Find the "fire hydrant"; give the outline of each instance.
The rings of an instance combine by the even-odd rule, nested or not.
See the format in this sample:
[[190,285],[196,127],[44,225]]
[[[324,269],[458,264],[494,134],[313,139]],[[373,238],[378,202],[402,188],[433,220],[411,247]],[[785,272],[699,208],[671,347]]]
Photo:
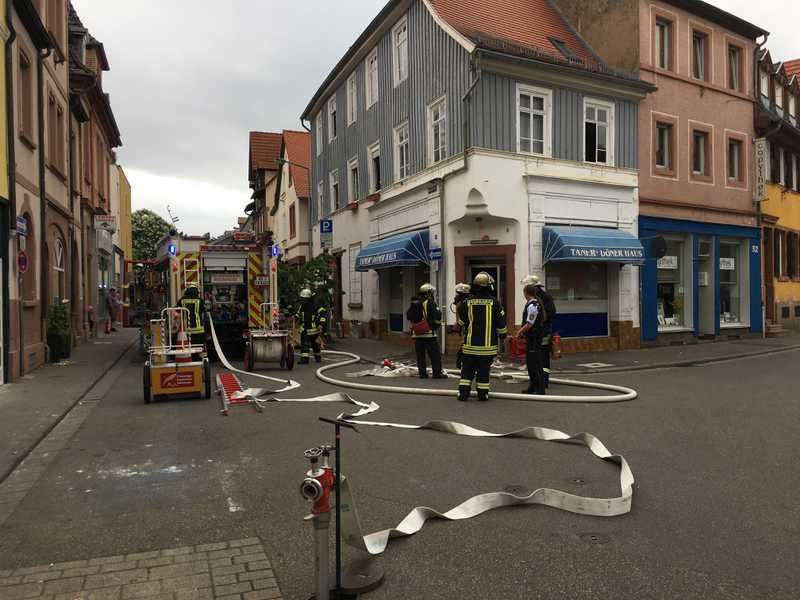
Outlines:
[[[328,531],[330,523],[330,495],[334,488],[335,480],[332,468],[329,463],[331,446],[323,445],[305,451],[304,456],[310,461],[310,469],[301,485],[301,495],[307,500],[313,503],[311,514],[307,516],[305,520],[311,520],[314,532],[314,556],[315,578],[317,590],[316,600],[329,600],[329,584]],[[321,456],[323,462],[319,464]]]

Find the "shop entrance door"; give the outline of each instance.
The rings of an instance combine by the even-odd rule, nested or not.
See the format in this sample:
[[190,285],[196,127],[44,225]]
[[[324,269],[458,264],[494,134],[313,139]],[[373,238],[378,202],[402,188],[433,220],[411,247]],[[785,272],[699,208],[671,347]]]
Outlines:
[[717,330],[716,307],[715,299],[716,295],[716,260],[714,254],[714,238],[707,236],[702,236],[699,241],[699,247],[696,277],[698,277],[699,291],[699,334],[705,336],[714,336]]
[[765,289],[765,301],[766,319],[774,323],[776,319],[775,310],[775,260],[775,230],[770,228],[763,229],[763,262]]
[[472,284],[477,274],[483,271],[487,273],[495,279],[495,290],[503,307],[507,307],[506,288],[506,266],[505,261],[497,257],[493,257],[489,259],[469,259],[469,269],[468,267],[469,279],[467,283]]

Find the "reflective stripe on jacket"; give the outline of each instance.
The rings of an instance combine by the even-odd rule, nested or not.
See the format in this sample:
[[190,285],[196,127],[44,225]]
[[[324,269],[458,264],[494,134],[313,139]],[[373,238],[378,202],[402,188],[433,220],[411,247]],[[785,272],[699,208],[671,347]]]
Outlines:
[[475,295],[459,305],[458,310],[458,322],[464,333],[464,342],[463,351],[464,355],[495,356],[498,352],[499,336],[507,334],[507,330],[505,313],[499,302],[494,297],[479,295]]
[[189,313],[186,332],[191,335],[202,333],[205,331],[202,318],[201,309],[201,300],[198,298],[183,298],[179,303],[180,307],[188,309]]

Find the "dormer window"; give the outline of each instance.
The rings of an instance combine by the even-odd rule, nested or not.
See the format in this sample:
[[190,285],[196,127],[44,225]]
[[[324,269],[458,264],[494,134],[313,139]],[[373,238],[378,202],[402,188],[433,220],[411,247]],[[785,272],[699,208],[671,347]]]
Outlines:
[[550,36],[549,40],[556,50],[565,58],[572,62],[583,62],[567,45],[564,41]]
[[770,94],[770,77],[768,72],[761,70],[760,73],[760,94],[768,98]]

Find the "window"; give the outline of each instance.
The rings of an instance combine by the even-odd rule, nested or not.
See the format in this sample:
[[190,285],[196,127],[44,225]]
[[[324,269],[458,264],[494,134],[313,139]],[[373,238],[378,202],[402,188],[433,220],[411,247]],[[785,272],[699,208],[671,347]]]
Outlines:
[[48,160],[48,164],[52,167],[56,167],[59,163],[57,158],[58,152],[57,146],[58,142],[57,106],[54,94],[48,94],[47,117],[47,140],[46,155]]
[[89,123],[84,123],[81,130],[82,139],[83,169],[83,173],[85,182],[90,183],[91,181],[92,157],[92,146],[91,142],[92,136]]
[[54,249],[52,263],[51,284],[52,304],[60,304],[65,297],[65,270],[64,243],[60,238],[56,238],[53,249]]
[[728,88],[735,91],[742,91],[741,85],[742,75],[742,49],[733,45],[728,45]]
[[322,112],[317,114],[315,121],[315,129],[316,151],[317,157],[322,153],[323,145],[323,116]]
[[552,94],[550,90],[522,86],[518,86],[518,139],[517,150],[521,153],[550,156],[550,132]]
[[347,79],[347,120],[348,126],[356,122],[357,118],[357,83],[356,74],[355,72]]
[[409,176],[410,172],[409,141],[409,129],[408,122],[395,128],[395,177],[397,181],[403,180]]
[[657,312],[658,330],[663,331],[672,328],[683,328],[688,326],[687,312],[690,297],[687,292],[686,280],[691,269],[687,269],[687,265],[691,265],[691,261],[687,261],[687,251],[690,246],[684,238],[666,238],[666,255],[657,261]]
[[782,158],[783,158],[783,185],[788,190],[794,188],[793,155],[788,151],[784,150]]
[[586,101],[584,105],[584,160],[590,163],[613,165],[613,116],[614,108],[611,104],[595,101]]
[[782,179],[781,174],[782,163],[781,158],[781,149],[773,143],[769,141],[768,146],[769,150],[770,172],[770,182],[780,184]]
[[798,246],[800,235],[797,233],[789,232],[787,242],[787,268],[788,276],[796,279],[800,277],[800,273],[798,270]]
[[359,198],[359,175],[358,158],[354,157],[348,164],[348,202],[356,202]]
[[743,162],[742,142],[741,140],[729,138],[728,143],[728,177],[729,181],[736,182],[742,181],[743,169]]
[[329,213],[325,210],[324,201],[324,181],[319,181],[317,188],[317,200],[318,214],[318,218],[321,218],[327,215]]
[[330,194],[331,210],[335,211],[340,208],[339,189],[339,174],[337,170],[331,172],[329,176],[330,184]]
[[776,108],[779,109],[779,113],[783,109],[784,101],[784,89],[782,83],[776,80],[774,86],[774,100]]
[[768,98],[770,94],[770,77],[768,72],[761,70],[760,73],[760,94]]
[[292,203],[289,208],[289,222],[290,238],[295,238],[297,233],[296,228],[296,203]]
[[380,190],[382,186],[381,181],[380,152],[380,143],[376,143],[368,148],[369,172],[369,189],[370,193],[374,193]]
[[773,244],[774,272],[774,276],[779,278],[785,276],[785,272],[783,266],[784,247],[785,235],[784,231],[774,230],[773,238],[774,246]]
[[408,28],[407,21],[404,17],[394,28],[392,33],[393,45],[393,69],[394,85],[397,86],[408,78]]
[[799,182],[800,174],[800,156],[794,154],[793,165],[793,190],[796,191],[800,190],[800,180]]
[[30,60],[24,52],[19,51],[19,103],[20,125],[20,133],[30,144],[34,144],[33,135],[33,109],[34,105],[33,96],[33,89],[32,72]]
[[366,108],[368,109],[376,103],[379,97],[378,76],[378,56],[377,49],[376,47],[366,59],[366,76],[365,80],[366,96]]
[[64,14],[64,0],[48,0],[47,5],[47,16],[46,14],[47,27],[52,37],[58,46],[63,55],[66,50],[64,40],[66,21]]
[[692,134],[692,170],[694,175],[705,176],[709,175],[709,150],[708,143],[709,137],[707,132],[695,130]]
[[790,116],[795,117],[797,116],[796,107],[796,95],[790,92],[788,98],[788,111]]
[[671,45],[671,23],[665,19],[659,18],[656,20],[655,43],[656,66],[662,69],[668,70],[672,68],[671,54],[672,50]]
[[328,100],[328,138],[329,142],[333,141],[337,136],[337,110],[336,97],[334,96]]
[[357,258],[361,250],[361,244],[357,243],[349,246],[350,280],[350,286],[348,298],[348,304],[352,306],[355,305],[360,305],[363,303],[362,288],[362,273],[356,270]]
[[742,296],[741,291],[741,267],[740,252],[741,244],[734,242],[720,242],[720,325],[741,323]]
[[56,163],[59,170],[63,175],[66,171],[66,155],[65,138],[66,134],[65,123],[64,110],[61,105],[57,105],[56,110]]
[[447,157],[447,130],[446,107],[446,98],[441,98],[428,107],[429,145],[429,163],[436,163]]
[[707,57],[708,36],[701,32],[693,31],[692,36],[692,73],[694,78],[698,80],[706,80],[707,68],[706,69]]
[[671,171],[673,158],[672,153],[673,127],[670,123],[656,123],[656,142],[655,165],[657,169],[661,169]]

